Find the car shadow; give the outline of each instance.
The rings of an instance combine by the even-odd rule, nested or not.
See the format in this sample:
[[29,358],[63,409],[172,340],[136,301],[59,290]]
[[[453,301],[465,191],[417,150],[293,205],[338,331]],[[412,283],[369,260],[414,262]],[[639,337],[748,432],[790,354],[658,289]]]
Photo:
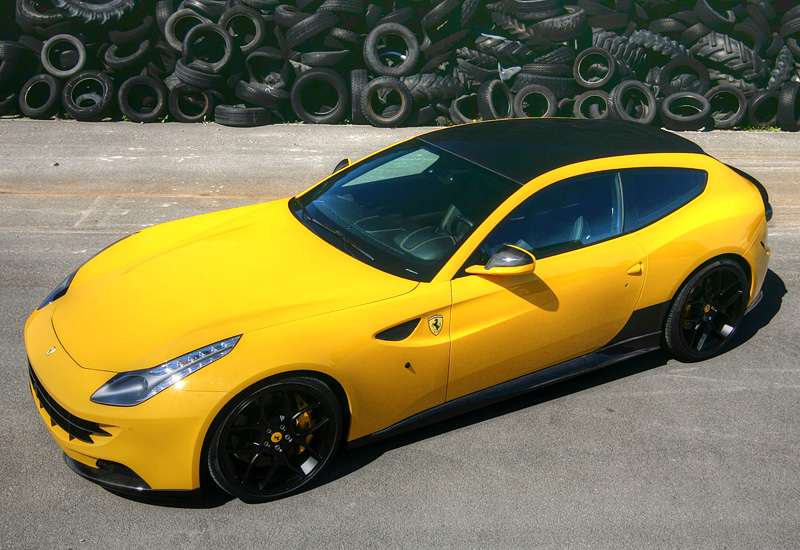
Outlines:
[[763,295],[761,301],[745,317],[741,325],[734,335],[730,349],[734,349],[746,342],[756,335],[760,329],[768,325],[778,313],[782,305],[783,298],[788,292],[782,279],[773,270],[768,270],[762,288]]
[[[659,350],[561,382],[442,421],[357,448],[340,452],[316,481],[299,493],[333,482],[363,468],[390,451],[456,430],[478,424],[543,403],[663,366],[672,358],[668,353]],[[762,287],[763,295],[761,302],[747,315],[736,333],[730,349],[740,346],[752,338],[775,317],[781,308],[783,297],[788,293],[784,283],[777,274],[769,270]],[[195,509],[209,509],[221,506],[234,499],[209,480],[204,480],[202,495],[195,498],[172,499],[141,495],[118,494],[124,498],[145,504],[163,507]]]

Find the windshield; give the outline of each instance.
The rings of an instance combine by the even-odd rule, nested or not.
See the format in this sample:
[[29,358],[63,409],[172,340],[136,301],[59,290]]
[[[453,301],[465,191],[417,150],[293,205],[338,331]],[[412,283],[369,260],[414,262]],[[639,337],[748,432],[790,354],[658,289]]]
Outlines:
[[415,139],[398,145],[338,173],[290,203],[293,213],[309,228],[322,238],[360,260],[386,272],[417,281],[430,281],[473,230],[500,204],[519,188],[518,184],[443,150]]

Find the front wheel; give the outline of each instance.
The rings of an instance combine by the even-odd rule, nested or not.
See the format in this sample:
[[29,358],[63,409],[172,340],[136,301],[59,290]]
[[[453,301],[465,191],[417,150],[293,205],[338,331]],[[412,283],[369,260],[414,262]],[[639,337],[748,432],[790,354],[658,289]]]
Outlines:
[[267,501],[289,495],[308,485],[327,464],[336,451],[342,435],[342,414],[336,397],[326,384],[314,378],[298,377],[276,381],[253,387],[235,398],[223,412],[211,438],[208,453],[208,465],[211,476],[222,489],[234,496],[249,502]]
[[688,361],[700,361],[719,353],[729,344],[744,315],[748,299],[748,278],[740,265],[733,260],[721,259],[705,266],[689,278],[678,293],[669,311],[664,334],[666,348],[681,360]]

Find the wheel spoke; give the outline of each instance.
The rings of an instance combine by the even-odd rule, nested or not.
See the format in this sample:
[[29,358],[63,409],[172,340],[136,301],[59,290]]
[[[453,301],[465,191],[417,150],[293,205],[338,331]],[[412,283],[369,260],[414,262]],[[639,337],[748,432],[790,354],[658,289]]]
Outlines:
[[257,460],[261,455],[261,449],[259,449],[253,456],[251,460],[250,460],[241,480],[242,483],[246,483],[252,471],[254,465]]
[[320,406],[322,404],[318,401],[305,407],[297,412],[291,417],[291,421],[296,421],[299,417],[308,412]]
[[324,426],[329,422],[329,417],[324,417],[318,421],[315,425],[308,429],[304,431],[296,433],[297,437],[304,437],[310,435],[314,433],[319,429]]
[[702,351],[703,348],[711,332],[711,327],[707,323],[703,323],[706,325],[703,329],[700,334],[701,334],[696,347],[697,351]]
[[737,301],[741,298],[743,294],[743,290],[737,290],[731,297],[725,300],[725,302],[720,304],[720,311],[726,310]]
[[274,458],[272,464],[269,469],[259,483],[259,489],[262,490],[266,487],[268,483],[272,478],[276,471],[278,467],[279,461]]
[[289,395],[289,391],[285,390],[281,392],[281,397],[283,408],[282,410],[284,419],[292,417],[292,408],[291,401]]

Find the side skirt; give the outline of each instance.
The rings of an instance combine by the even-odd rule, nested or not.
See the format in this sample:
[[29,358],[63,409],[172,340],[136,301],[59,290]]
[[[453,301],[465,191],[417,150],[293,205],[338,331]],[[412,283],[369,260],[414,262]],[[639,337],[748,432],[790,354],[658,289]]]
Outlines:
[[[543,369],[507,382],[452,400],[417,414],[377,432],[349,442],[347,447],[351,449],[427,425],[519,395],[605,367],[660,348],[661,330],[660,325],[657,331],[620,341],[616,338],[607,346],[595,352],[558,364]],[[626,327],[638,316],[634,314]]]

